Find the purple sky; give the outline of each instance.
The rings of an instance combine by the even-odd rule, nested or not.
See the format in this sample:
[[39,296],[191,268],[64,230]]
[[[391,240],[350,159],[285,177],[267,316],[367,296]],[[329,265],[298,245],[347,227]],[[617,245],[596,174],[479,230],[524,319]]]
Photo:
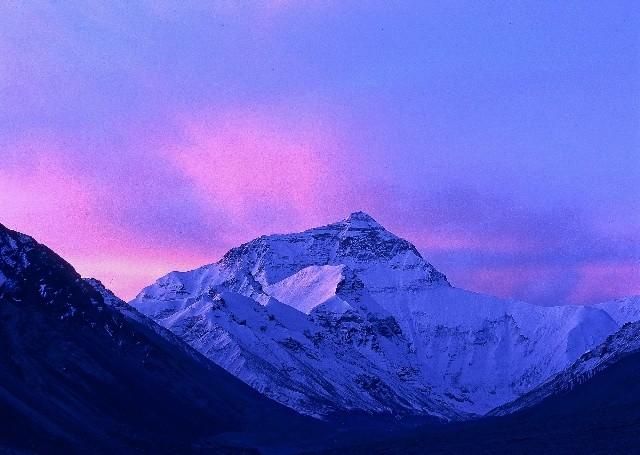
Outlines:
[[592,302],[640,292],[640,12],[635,2],[398,2],[303,1],[271,0],[263,2],[4,2],[0,7],[0,222],[45,242],[73,263],[81,273],[98,277],[125,299],[168,270],[189,268],[217,260],[226,249],[262,234],[294,231],[342,219],[354,210],[366,210],[390,230],[410,240],[458,287],[545,304]]

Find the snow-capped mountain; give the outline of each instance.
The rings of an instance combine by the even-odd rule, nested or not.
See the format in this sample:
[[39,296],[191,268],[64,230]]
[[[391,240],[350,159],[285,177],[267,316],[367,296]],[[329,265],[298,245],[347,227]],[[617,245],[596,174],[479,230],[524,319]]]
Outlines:
[[263,236],[229,251],[219,262],[188,272],[172,272],[143,290],[131,304],[236,376],[268,396],[308,415],[326,415],[340,411],[359,410],[373,413],[430,414],[450,419],[485,413],[524,394],[568,366],[618,328],[618,324],[604,308],[571,306],[543,307],[481,295],[452,287],[444,274],[428,263],[411,243],[392,234],[365,213],[357,212],[340,222],[294,234]]
[[0,226],[0,452],[5,453],[185,453],[197,443],[203,448],[216,448],[222,433],[253,435],[268,427],[276,433],[284,424],[298,426],[301,417],[289,409],[267,399],[211,362],[185,343],[117,298],[95,280],[82,280],[72,267],[49,249],[27,236]]

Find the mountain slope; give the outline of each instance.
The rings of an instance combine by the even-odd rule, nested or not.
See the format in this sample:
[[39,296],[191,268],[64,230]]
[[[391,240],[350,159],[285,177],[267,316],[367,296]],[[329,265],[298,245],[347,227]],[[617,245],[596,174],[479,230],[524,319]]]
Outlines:
[[491,415],[504,415],[513,413],[521,409],[532,407],[549,397],[565,393],[578,385],[587,381],[598,373],[611,367],[629,356],[636,355],[640,359],[640,322],[626,323],[620,330],[610,336],[599,346],[581,356],[573,365],[557,374],[548,381],[514,401],[492,411]]
[[188,272],[172,272],[143,290],[131,304],[221,366],[267,396],[306,414],[325,416],[336,412],[353,411],[406,415],[427,414],[456,420],[487,412],[522,395],[567,366],[618,328],[618,323],[601,308],[567,306],[543,307],[481,295],[452,287],[444,274],[428,263],[411,243],[394,235],[365,213],[357,212],[342,221],[296,234],[263,236],[229,251],[219,262]]
[[290,411],[266,399],[203,357],[181,341],[116,298],[97,283],[83,281],[72,267],[50,250],[27,236],[11,231],[0,224],[0,423],[0,448],[52,453],[64,451],[123,452],[146,450],[157,452],[188,450],[194,444],[217,445],[216,436],[246,434],[247,444],[256,429],[275,430],[285,421],[295,428],[299,419]]
[[640,442],[640,323],[629,323],[592,351],[583,356],[565,372],[510,405],[497,409],[494,414],[506,414],[499,417],[488,417],[469,422],[425,427],[409,436],[375,444],[336,449],[334,453],[370,453],[399,454],[424,453],[427,447],[429,453],[512,453],[535,454],[539,453],[570,454],[637,453]]
[[640,321],[640,296],[630,296],[623,298],[617,299],[597,304],[593,306],[605,311],[620,325],[630,322]]

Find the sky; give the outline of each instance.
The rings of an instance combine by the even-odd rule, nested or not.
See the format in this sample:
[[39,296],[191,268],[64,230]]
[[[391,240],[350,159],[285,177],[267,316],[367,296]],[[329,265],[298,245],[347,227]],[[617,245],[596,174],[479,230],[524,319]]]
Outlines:
[[0,223],[36,237],[68,260],[85,276],[96,276],[125,300],[170,270],[185,270],[218,260],[227,249],[263,234],[293,232],[343,219],[352,211],[365,210],[389,230],[409,240],[457,287],[546,305],[591,303],[640,292],[640,10],[634,1],[501,2],[407,2],[327,0],[76,2],[10,1],[0,4]]

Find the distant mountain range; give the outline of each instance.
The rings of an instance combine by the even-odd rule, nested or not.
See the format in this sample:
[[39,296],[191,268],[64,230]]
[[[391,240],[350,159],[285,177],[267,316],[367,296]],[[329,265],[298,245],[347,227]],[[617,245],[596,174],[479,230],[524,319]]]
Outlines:
[[408,242],[390,233],[366,213],[358,212],[339,222],[296,234],[264,236],[229,251],[219,262],[188,272],[173,272],[145,289],[128,305],[94,279],[81,279],[72,266],[32,238],[0,226],[0,450],[22,453],[240,452],[295,453],[305,451],[416,453],[562,452],[629,451],[640,441],[640,297],[633,297],[595,305],[543,307],[458,290]]

